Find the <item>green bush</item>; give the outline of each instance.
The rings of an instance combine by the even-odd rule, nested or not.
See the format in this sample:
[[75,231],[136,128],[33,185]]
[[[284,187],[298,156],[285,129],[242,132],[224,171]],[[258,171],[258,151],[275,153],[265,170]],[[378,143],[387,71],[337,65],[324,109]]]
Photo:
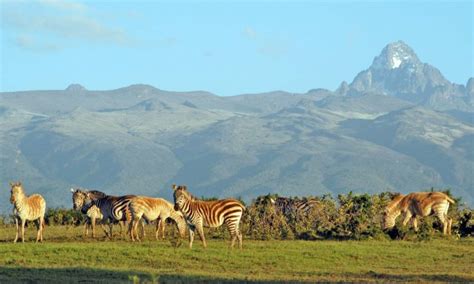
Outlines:
[[[402,219],[401,215],[397,220],[396,226],[386,232],[382,231],[381,227],[384,209],[393,196],[389,191],[378,194],[355,194],[351,192],[347,194],[339,194],[336,199],[329,194],[310,198],[316,201],[314,206],[306,212],[299,214],[292,212],[285,214],[271,203],[271,198],[276,199],[278,195],[267,195],[258,197],[250,204],[246,206],[241,223],[241,230],[247,239],[269,240],[271,239],[284,240],[298,239],[305,240],[336,239],[342,240],[347,239],[357,240],[374,238],[381,239],[386,238],[412,240],[424,240],[431,239],[442,231],[440,222],[433,216],[418,218],[419,230],[416,234],[410,224],[407,228],[401,225]],[[452,228],[453,235],[457,235],[461,237],[474,236],[474,211],[463,205],[460,198],[454,198],[449,190],[443,191],[457,201],[449,207],[448,216],[453,219]],[[50,225],[76,225],[84,224],[86,217],[81,212],[70,209],[58,208],[49,208],[46,213],[46,223]],[[221,238],[229,236],[225,225],[218,228],[206,229],[206,238]],[[4,216],[0,218],[0,225],[10,222],[8,218]],[[301,198],[295,197],[291,201],[308,201],[306,197]]]

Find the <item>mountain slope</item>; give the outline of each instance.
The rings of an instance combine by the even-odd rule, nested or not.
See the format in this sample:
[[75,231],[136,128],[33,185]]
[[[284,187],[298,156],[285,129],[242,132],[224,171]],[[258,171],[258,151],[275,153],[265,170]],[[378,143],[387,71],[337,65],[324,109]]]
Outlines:
[[[12,92],[0,93],[0,180],[4,190],[0,192],[0,200],[9,200],[8,181],[22,180],[28,193],[38,192],[44,195],[49,206],[71,206],[69,187],[76,186],[99,189],[112,194],[134,193],[171,198],[170,183],[185,183],[196,196],[241,197],[248,201],[253,197],[271,192],[286,195],[311,195],[352,191],[373,193],[389,189],[404,192],[427,189],[433,187],[449,187],[468,202],[473,204],[474,134],[473,98],[474,78],[464,86],[453,84],[445,79],[437,69],[420,61],[412,49],[401,41],[386,46],[369,68],[358,74],[351,84],[343,83],[337,90],[313,89],[303,94],[280,91],[230,97],[220,97],[204,91],[188,92],[171,92],[140,84],[109,91],[91,91],[76,83],[64,90]],[[4,201],[0,206],[0,212],[8,212],[10,205]]]

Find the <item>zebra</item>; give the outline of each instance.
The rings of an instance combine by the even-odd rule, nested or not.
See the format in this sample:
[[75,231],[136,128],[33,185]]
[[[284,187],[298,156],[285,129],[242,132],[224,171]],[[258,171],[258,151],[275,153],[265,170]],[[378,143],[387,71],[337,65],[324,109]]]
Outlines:
[[131,214],[131,221],[129,227],[130,239],[134,242],[136,238],[139,242],[140,240],[137,233],[137,227],[140,220],[142,218],[149,222],[156,220],[156,224],[155,237],[157,241],[159,238],[159,233],[161,230],[162,238],[163,240],[165,236],[165,221],[169,218],[176,222],[180,236],[184,238],[186,227],[186,223],[181,212],[175,211],[173,205],[167,201],[161,198],[154,198],[142,196],[138,196],[131,199],[129,206]]
[[129,205],[132,198],[136,197],[135,195],[113,196],[107,195],[101,198],[93,199],[93,193],[86,192],[86,197],[84,201],[85,210],[87,210],[93,206],[96,206],[100,211],[103,216],[102,223],[109,221],[109,233],[105,233],[111,238],[113,237],[112,230],[114,223],[118,223],[122,226],[121,221],[128,222],[131,220],[131,216],[129,208]]
[[239,223],[245,208],[239,200],[231,199],[227,199],[211,201],[204,201],[196,199],[187,191],[187,187],[183,185],[178,186],[173,183],[172,188],[174,191],[174,209],[181,212],[185,218],[189,228],[189,248],[192,248],[194,237],[194,232],[197,231],[203,243],[205,249],[207,246],[203,230],[203,226],[218,227],[225,223],[231,235],[231,248],[234,248],[235,240],[238,239],[240,249],[242,249],[242,235],[239,229]]
[[37,233],[36,242],[43,242],[44,219],[46,207],[46,203],[44,198],[38,194],[34,194],[30,196],[26,196],[21,182],[15,182],[17,183],[10,182],[11,189],[11,193],[10,202],[14,205],[13,214],[15,219],[16,229],[16,235],[14,241],[15,244],[18,239],[20,231],[19,222],[21,220],[21,234],[22,242],[25,242],[24,231],[26,221],[34,221],[39,220],[36,223],[37,229]]
[[318,199],[312,198],[305,198],[302,200],[290,198],[282,197],[278,197],[274,198],[270,197],[270,202],[280,211],[286,216],[296,216],[308,214],[309,211],[319,203]]
[[[73,204],[73,210],[79,210],[88,217],[84,225],[84,236],[88,236],[88,232],[90,227],[92,230],[92,238],[95,238],[95,229],[96,221],[100,221],[103,219],[103,215],[98,207],[94,205],[90,206],[85,206],[85,200],[87,196],[87,192],[91,194],[91,199],[95,200],[106,196],[106,194],[102,192],[94,190],[90,190],[84,191],[85,190],[71,188]],[[104,231],[103,224],[101,224]]]
[[436,215],[443,225],[443,234],[451,234],[452,219],[447,217],[449,205],[455,203],[455,201],[442,192],[419,192],[415,193],[411,193],[407,195],[400,194],[396,195],[386,207],[383,216],[383,222],[382,226],[384,230],[394,228],[396,219],[399,215],[403,214],[404,218],[402,223],[405,227],[410,220],[416,232],[418,231],[417,216],[423,217],[431,215]]

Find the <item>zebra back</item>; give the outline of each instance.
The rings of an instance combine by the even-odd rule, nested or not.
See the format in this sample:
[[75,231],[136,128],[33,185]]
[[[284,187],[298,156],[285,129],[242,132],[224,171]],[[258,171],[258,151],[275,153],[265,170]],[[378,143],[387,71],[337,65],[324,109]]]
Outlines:
[[240,201],[233,199],[226,199],[211,201],[204,201],[194,198],[186,189],[186,187],[179,187],[174,191],[175,209],[179,209],[190,224],[195,225],[200,222],[210,227],[216,227],[220,226],[225,222],[229,226],[238,228],[238,224],[245,208]]
[[37,194],[32,194],[31,196],[27,196],[24,192],[21,182],[15,183],[10,183],[11,187],[11,196],[10,200],[14,207],[14,213],[23,220],[35,220],[39,218],[44,216],[46,208],[46,203],[44,199],[41,195]]
[[105,196],[105,197],[90,201],[89,203],[98,207],[106,220],[107,219],[114,221],[131,221],[131,214],[129,206],[130,203],[133,198],[137,196],[133,195],[126,195],[124,196]]

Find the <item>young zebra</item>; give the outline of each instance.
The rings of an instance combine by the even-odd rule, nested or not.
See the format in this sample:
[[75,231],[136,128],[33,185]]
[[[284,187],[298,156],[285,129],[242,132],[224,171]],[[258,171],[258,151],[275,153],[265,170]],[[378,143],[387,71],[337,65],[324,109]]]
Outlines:
[[412,193],[405,195],[400,194],[395,196],[391,202],[387,206],[384,212],[383,223],[383,229],[388,229],[393,228],[397,217],[402,214],[404,215],[403,226],[404,226],[410,221],[411,221],[415,230],[418,231],[417,216],[423,217],[431,215],[436,215],[443,225],[443,234],[451,234],[451,229],[452,219],[447,218],[448,209],[450,204],[454,204],[456,202],[441,192],[419,192],[417,193]]
[[161,198],[154,198],[142,196],[137,196],[131,200],[129,207],[131,214],[131,220],[129,230],[131,241],[140,240],[137,231],[137,227],[139,222],[142,218],[149,222],[156,220],[155,236],[158,241],[160,230],[164,240],[165,236],[165,227],[166,219],[170,218],[175,221],[181,237],[184,237],[186,228],[186,223],[181,212],[175,211],[172,204]]
[[29,197],[25,195],[21,182],[14,183],[10,182],[11,190],[11,196],[10,201],[14,207],[13,211],[14,213],[16,228],[16,236],[13,243],[16,243],[18,239],[20,231],[19,222],[21,220],[21,234],[22,242],[26,241],[25,240],[24,233],[24,229],[26,221],[34,221],[39,220],[36,222],[37,230],[38,230],[37,235],[36,242],[43,241],[44,219],[45,212],[46,208],[46,203],[43,197],[38,194],[34,194]]
[[[100,221],[103,219],[103,215],[98,207],[94,205],[90,206],[85,206],[85,201],[87,197],[87,193],[90,193],[91,199],[96,200],[102,198],[106,196],[106,194],[102,192],[94,190],[90,191],[84,191],[80,189],[75,189],[71,188],[73,204],[73,210],[79,210],[88,217],[84,225],[84,236],[88,236],[88,232],[90,227],[92,230],[92,238],[95,238],[95,231],[96,221]],[[103,224],[101,224],[102,227],[106,233],[106,231],[103,226]]]
[[88,209],[93,206],[97,206],[103,216],[102,223],[109,221],[109,233],[105,233],[110,237],[108,238],[113,238],[112,229],[114,223],[118,223],[122,226],[121,221],[129,222],[131,220],[131,216],[129,208],[129,204],[132,198],[136,197],[135,195],[115,196],[111,196],[107,195],[104,197],[97,199],[93,200],[93,194],[87,191],[85,201],[85,205]]
[[309,211],[311,209],[318,204],[318,200],[313,198],[300,200],[296,199],[289,198],[283,197],[278,197],[275,199],[270,197],[270,202],[279,210],[286,216],[289,216],[293,214],[296,216],[298,215],[307,214]]
[[194,232],[197,231],[203,243],[203,247],[207,247],[203,229],[203,226],[218,227],[225,223],[231,235],[231,248],[234,248],[235,240],[238,239],[240,250],[242,247],[242,235],[239,229],[239,223],[243,212],[245,208],[238,200],[232,199],[228,199],[212,201],[206,201],[198,200],[189,193],[186,186],[179,186],[173,185],[175,209],[176,211],[180,210],[187,222],[189,227],[190,240],[189,247],[192,248],[194,237]]

